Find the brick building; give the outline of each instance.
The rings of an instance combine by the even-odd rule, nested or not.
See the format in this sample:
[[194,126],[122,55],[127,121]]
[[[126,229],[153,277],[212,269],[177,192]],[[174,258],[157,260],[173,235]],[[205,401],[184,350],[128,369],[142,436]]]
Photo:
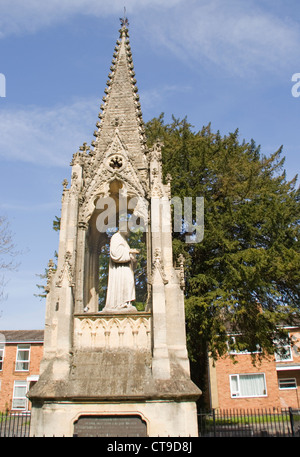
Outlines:
[[[229,353],[215,362],[209,359],[209,370],[208,368],[210,407],[224,409],[236,409],[285,408],[290,407],[300,409],[300,327],[288,327],[290,339],[293,344],[284,346],[285,351],[284,354],[276,354],[263,359],[260,362],[257,353],[256,362],[254,365],[252,359],[253,354],[246,351],[232,354]],[[234,359],[229,355],[235,355]]]
[[44,330],[10,330],[8,331],[0,331],[0,412],[8,411],[28,411],[30,408],[30,403],[25,395],[29,389],[38,379],[39,375],[40,363],[43,353]]

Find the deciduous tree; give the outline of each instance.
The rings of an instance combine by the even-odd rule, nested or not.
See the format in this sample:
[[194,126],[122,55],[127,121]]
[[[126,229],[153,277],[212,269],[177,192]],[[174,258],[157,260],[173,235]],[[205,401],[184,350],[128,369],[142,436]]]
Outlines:
[[5,273],[16,269],[18,265],[16,258],[18,253],[13,240],[13,236],[11,231],[9,222],[6,217],[0,215],[0,301],[5,298],[5,283],[6,285],[5,277]]

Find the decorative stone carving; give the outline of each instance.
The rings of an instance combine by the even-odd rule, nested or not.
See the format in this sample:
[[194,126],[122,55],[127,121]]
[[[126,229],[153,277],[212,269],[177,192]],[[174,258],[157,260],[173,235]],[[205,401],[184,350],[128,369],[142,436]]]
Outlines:
[[82,204],[80,210],[80,220],[87,222],[95,208],[94,204],[99,196],[109,196],[109,186],[112,181],[116,179],[123,183],[123,187],[126,191],[129,197],[135,196],[142,199],[145,199],[148,189],[145,172],[141,180],[139,173],[134,163],[129,157],[128,151],[125,147],[118,129],[115,129],[114,137],[104,155],[103,159],[95,169],[92,161],[88,166],[85,176]]
[[130,316],[122,315],[115,317],[94,315],[80,316],[75,316],[74,331],[74,335],[75,343],[78,348],[104,348],[129,347],[133,349],[140,348],[145,348],[150,349],[151,343],[150,339],[151,325],[151,318],[149,314],[140,315],[136,314]]
[[110,159],[109,163],[109,167],[113,169],[118,169],[118,170],[123,167],[123,161],[121,156],[116,155],[111,158]]
[[50,285],[51,279],[53,276],[55,272],[55,267],[54,263],[52,259],[50,259],[48,264],[47,279],[47,284],[44,289],[46,293],[49,293],[50,289]]
[[184,267],[185,259],[183,255],[184,254],[180,254],[178,258],[179,268],[179,272],[180,286],[184,291],[185,287],[185,280]]
[[78,228],[83,230],[87,230],[88,228],[88,223],[83,221],[79,221],[78,224]]
[[154,254],[154,260],[152,266],[152,271],[151,278],[149,278],[149,280],[152,285],[153,281],[153,277],[155,268],[160,274],[162,280],[164,285],[168,284],[168,281],[165,274],[164,267],[162,263],[161,254],[161,250],[158,248],[156,248]]
[[68,182],[67,178],[66,180],[65,178],[62,183],[63,187],[64,192],[66,189],[67,191]]
[[57,280],[56,285],[57,287],[61,287],[62,285],[64,274],[65,276],[66,273],[69,286],[74,286],[73,279],[73,269],[71,261],[72,255],[69,251],[67,251],[64,257],[64,262]]

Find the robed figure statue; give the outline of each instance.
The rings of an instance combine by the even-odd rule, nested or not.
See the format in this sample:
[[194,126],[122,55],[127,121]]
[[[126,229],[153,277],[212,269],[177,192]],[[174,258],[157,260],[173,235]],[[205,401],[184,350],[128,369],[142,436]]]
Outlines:
[[112,237],[110,243],[110,254],[108,278],[108,283],[106,301],[106,305],[102,312],[111,311],[109,312],[128,311],[136,311],[136,307],[131,304],[136,299],[134,273],[134,266],[136,262],[135,254],[140,251],[133,249],[131,249],[127,241],[128,236],[128,232],[123,232],[117,231]]

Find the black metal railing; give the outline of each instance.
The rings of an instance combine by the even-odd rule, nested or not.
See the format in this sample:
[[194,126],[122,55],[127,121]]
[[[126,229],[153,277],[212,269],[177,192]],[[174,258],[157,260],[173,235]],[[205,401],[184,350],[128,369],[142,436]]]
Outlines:
[[30,412],[23,412],[17,411],[19,412],[6,411],[8,412],[0,412],[0,437],[29,437],[30,429],[30,424],[31,416]]
[[279,409],[271,408],[273,409],[253,410],[255,409],[239,410],[223,410],[215,409],[207,411],[199,411],[198,416],[198,428],[200,437],[255,437],[259,436],[284,437],[300,436],[300,410],[286,409]]
[[[198,423],[199,437],[255,437],[259,436],[282,437],[300,437],[300,410],[290,408],[286,409],[277,409],[274,408],[270,409],[225,410],[216,409],[208,410],[200,410],[198,413]],[[30,412],[9,412],[0,413],[0,437],[30,437],[30,424],[31,416]]]

